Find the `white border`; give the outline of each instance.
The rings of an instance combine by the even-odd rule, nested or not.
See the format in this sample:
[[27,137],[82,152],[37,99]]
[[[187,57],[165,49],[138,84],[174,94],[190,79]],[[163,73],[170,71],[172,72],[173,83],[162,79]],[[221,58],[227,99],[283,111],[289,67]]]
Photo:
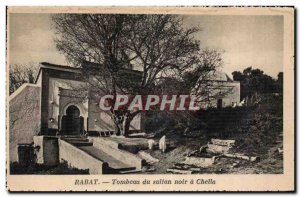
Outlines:
[[[124,5],[131,6],[133,5],[138,6],[144,6],[183,5],[189,6],[196,5],[264,5],[293,5],[299,8],[300,2],[299,0],[281,1],[283,0],[246,0],[242,1],[242,0],[237,1],[233,0],[226,1],[226,2],[218,0],[203,1],[191,0],[163,0],[165,1],[157,0],[148,1],[146,0],[142,1],[134,0],[126,0],[121,1],[113,0],[91,0],[87,1],[77,0],[70,1],[52,0],[45,0],[41,1],[35,0],[28,0],[24,1],[16,0],[2,0],[0,3],[0,21],[1,33],[0,40],[1,44],[0,51],[1,56],[0,61],[0,71],[1,75],[0,86],[1,93],[0,94],[0,115],[1,113],[0,122],[1,133],[0,140],[0,163],[2,167],[0,171],[0,190],[1,196],[8,196],[8,194],[5,187],[6,183],[5,168],[5,160],[6,162],[5,153],[5,113],[5,92],[6,86],[5,82],[6,48],[6,32],[4,31],[6,22],[6,5],[15,5],[22,6],[26,5],[31,6],[69,6],[67,5],[78,6],[83,5],[88,6],[99,5],[107,6],[111,5],[126,6]],[[299,57],[299,50],[297,50],[296,57]],[[297,82],[297,92],[299,92],[299,85]],[[297,72],[297,76],[299,76],[300,72],[298,68]],[[297,122],[300,123],[299,116],[297,117]],[[297,158],[299,158],[299,151],[297,151]],[[299,180],[297,187],[299,190]],[[53,194],[59,196],[63,194],[61,194]],[[299,142],[299,133],[297,141]],[[297,32],[298,26],[297,26],[296,32]],[[296,47],[299,45],[296,43]],[[126,195],[132,195],[131,193]]]

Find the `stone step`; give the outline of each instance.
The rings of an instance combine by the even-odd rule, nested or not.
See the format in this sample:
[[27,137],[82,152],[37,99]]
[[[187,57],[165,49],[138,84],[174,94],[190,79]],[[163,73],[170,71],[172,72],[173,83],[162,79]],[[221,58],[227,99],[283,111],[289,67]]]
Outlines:
[[107,162],[112,171],[119,171],[117,172],[123,171],[134,170],[137,168],[128,165],[117,159],[112,156],[114,155],[111,155],[93,146],[83,146],[78,148],[86,152],[92,156],[102,161]]
[[78,141],[67,141],[73,145],[78,147],[79,146],[91,146],[94,144],[92,142]]
[[118,173],[123,174],[129,174],[138,173],[142,171],[140,170],[133,169],[131,170],[119,170]]
[[89,142],[89,139],[87,138],[60,138],[62,139],[69,142],[77,141],[84,142]]
[[86,136],[76,135],[62,135],[59,137],[64,138],[70,138],[68,139],[75,138],[88,138]]

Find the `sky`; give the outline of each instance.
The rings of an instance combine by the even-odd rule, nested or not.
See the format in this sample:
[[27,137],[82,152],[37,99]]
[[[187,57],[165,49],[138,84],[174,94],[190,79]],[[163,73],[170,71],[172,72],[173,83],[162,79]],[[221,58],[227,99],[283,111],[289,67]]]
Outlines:
[[[193,26],[200,27],[201,31],[193,36],[201,41],[202,48],[208,48],[215,49],[222,52],[223,66],[222,70],[230,75],[234,71],[241,71],[250,66],[261,69],[267,74],[275,78],[279,72],[283,71],[283,36],[284,32],[283,25],[283,16],[251,16],[243,15],[239,16],[221,15],[212,15],[190,16],[184,15],[184,26],[188,27]],[[33,14],[10,14],[9,19],[9,52],[10,64],[16,64],[29,65],[33,63],[46,62],[57,64],[67,65],[66,59],[56,48],[53,39],[55,35],[54,32],[50,14]]]

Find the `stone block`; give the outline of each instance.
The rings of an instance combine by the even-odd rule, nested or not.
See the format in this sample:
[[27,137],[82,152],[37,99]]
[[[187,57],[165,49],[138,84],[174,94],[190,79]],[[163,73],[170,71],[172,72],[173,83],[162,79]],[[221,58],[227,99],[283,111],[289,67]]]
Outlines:
[[17,149],[18,149],[17,162],[21,165],[27,166],[33,163],[34,163],[34,150],[32,144],[18,144]]
[[153,164],[159,162],[159,161],[158,159],[153,157],[148,153],[144,151],[139,151],[137,155],[141,158],[147,161],[148,163]]
[[212,138],[211,140],[212,144],[216,145],[227,146],[234,146],[235,144],[235,140],[226,140],[216,139]]
[[186,160],[183,162],[181,163],[188,165],[192,165],[198,167],[202,167],[204,168],[209,167],[213,165],[215,161],[215,157],[208,158],[204,157],[195,157],[191,156],[193,157],[186,157]]
[[47,166],[54,166],[59,164],[59,152],[58,141],[57,137],[47,136],[34,136],[33,141],[34,139],[34,147],[36,151],[36,162],[37,164],[41,164]]
[[230,150],[231,146],[223,146],[212,144],[207,144],[207,149],[205,150],[209,153],[221,154],[226,153]]

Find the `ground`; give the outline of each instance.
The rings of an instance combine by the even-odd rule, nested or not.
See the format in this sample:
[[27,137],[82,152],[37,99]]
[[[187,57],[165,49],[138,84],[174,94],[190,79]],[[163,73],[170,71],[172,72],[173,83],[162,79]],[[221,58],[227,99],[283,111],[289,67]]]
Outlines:
[[[261,155],[261,160],[257,162],[252,162],[243,160],[227,158],[219,158],[213,166],[206,169],[201,169],[201,172],[196,173],[224,173],[229,174],[227,173],[238,174],[278,174],[283,173],[283,155],[278,153],[278,148],[283,146],[280,144],[275,144],[270,146],[269,152],[265,155]],[[156,171],[148,173],[155,174],[165,174],[167,169],[173,167],[174,164],[184,160],[187,154],[196,149],[191,146],[182,145],[176,148],[165,153],[163,153],[159,150],[151,151],[153,152],[148,151],[152,156],[160,160],[159,162],[155,164]],[[237,167],[233,167],[233,163],[238,163]],[[190,139],[186,141],[190,144],[192,143]],[[200,145],[197,146],[200,147]]]
[[[214,129],[206,127],[209,131],[214,130],[222,129],[221,133],[215,132],[213,137],[221,138],[232,139],[236,140],[236,146],[233,151],[248,155],[257,156],[261,159],[257,162],[253,162],[237,159],[221,158],[211,167],[204,169],[196,173],[221,173],[244,174],[259,174],[263,173],[268,174],[276,174],[283,173],[283,154],[278,152],[278,148],[282,149],[283,145],[282,137],[283,133],[282,118],[282,98],[280,95],[262,95],[262,100],[258,105],[244,110],[246,112],[237,111],[237,117],[233,115],[230,119],[230,123],[223,127],[216,127],[214,122],[222,122],[226,116],[219,113],[218,114],[220,120],[216,119],[213,122]],[[197,150],[208,142],[210,138],[209,135],[205,135],[206,131],[200,131],[204,134],[194,137],[182,136],[181,132],[172,131],[166,133],[168,142],[176,147],[170,148],[166,153],[162,153],[160,150],[146,151],[159,160],[159,162],[155,164],[156,171],[150,172],[149,173],[157,174],[166,173],[166,169],[173,167],[175,163],[184,161],[187,154],[192,151]],[[209,125],[208,120],[206,125]]]

